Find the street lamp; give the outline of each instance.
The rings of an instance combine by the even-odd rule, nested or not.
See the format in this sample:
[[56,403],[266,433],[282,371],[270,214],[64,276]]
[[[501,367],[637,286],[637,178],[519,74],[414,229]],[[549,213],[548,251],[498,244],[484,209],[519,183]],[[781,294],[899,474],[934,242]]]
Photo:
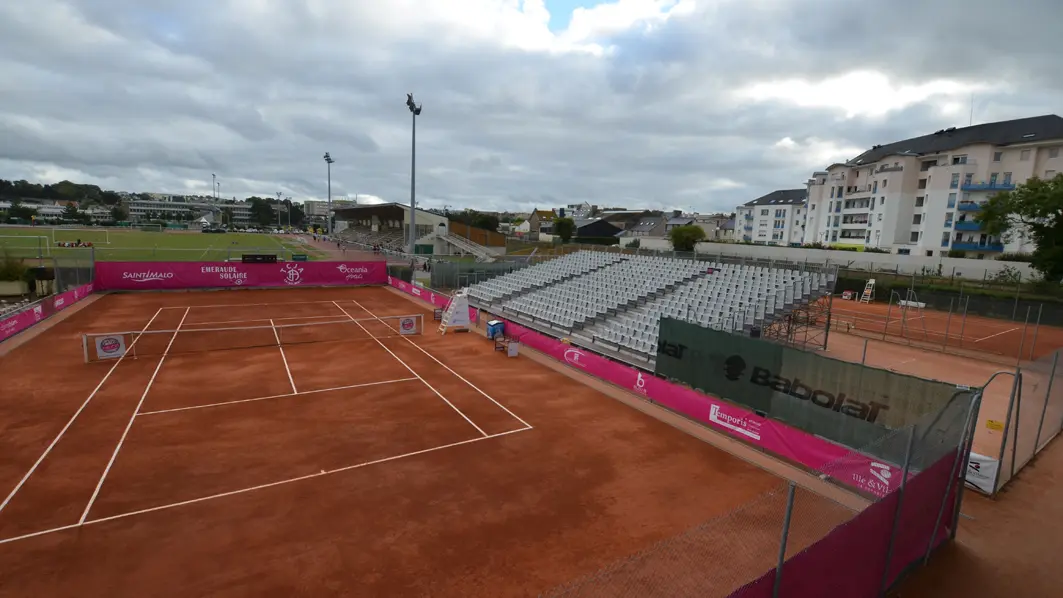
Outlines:
[[415,186],[416,126],[416,117],[421,114],[422,106],[414,103],[413,97],[412,93],[408,93],[406,104],[412,116],[411,145],[411,178],[410,201],[410,224],[408,244],[408,251],[411,256],[415,254],[416,228]]
[[217,189],[216,174],[212,173],[212,193],[214,196],[214,201],[217,202],[217,192],[216,194]]
[[280,210],[282,204],[281,199],[282,194],[279,190],[276,194],[278,203],[277,210],[278,223],[277,226],[279,230],[282,226],[281,219],[281,208]]
[[286,197],[285,200],[289,232],[291,232],[291,216],[292,204],[291,197]]
[[327,164],[328,188],[327,214],[326,231],[330,237],[332,233],[332,223],[331,200],[331,164],[335,162],[331,157],[329,152],[324,153],[324,159]]

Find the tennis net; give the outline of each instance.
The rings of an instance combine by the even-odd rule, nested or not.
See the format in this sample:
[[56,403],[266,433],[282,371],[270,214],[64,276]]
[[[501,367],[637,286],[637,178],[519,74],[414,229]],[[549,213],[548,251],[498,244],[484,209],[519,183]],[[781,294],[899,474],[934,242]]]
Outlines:
[[87,333],[82,335],[84,356],[87,363],[117,359],[123,357],[148,357],[166,355],[209,352],[260,347],[361,340],[423,334],[423,314],[415,314],[361,319],[341,319],[309,323],[238,327],[196,328],[194,323],[176,330],[155,330],[100,333]]

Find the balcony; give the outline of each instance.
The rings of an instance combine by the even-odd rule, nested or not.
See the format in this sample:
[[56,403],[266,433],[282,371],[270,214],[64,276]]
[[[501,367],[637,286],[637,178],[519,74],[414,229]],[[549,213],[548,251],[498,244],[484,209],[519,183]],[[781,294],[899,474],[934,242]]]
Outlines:
[[962,212],[977,212],[981,210],[985,203],[983,202],[960,201],[957,206],[957,209]]
[[751,231],[753,227],[751,226],[753,225],[746,225],[742,228],[746,231]]
[[978,231],[983,230],[983,226],[979,223],[975,221],[966,221],[956,221],[955,224],[954,229],[958,231]]
[[962,191],[1003,191],[1014,190],[1017,186],[1013,183],[1006,183],[997,181],[999,182],[992,182],[964,183],[960,186]]
[[969,251],[998,252],[1003,252],[1004,248],[1003,243],[987,243],[965,242],[954,242],[952,244],[952,250]]

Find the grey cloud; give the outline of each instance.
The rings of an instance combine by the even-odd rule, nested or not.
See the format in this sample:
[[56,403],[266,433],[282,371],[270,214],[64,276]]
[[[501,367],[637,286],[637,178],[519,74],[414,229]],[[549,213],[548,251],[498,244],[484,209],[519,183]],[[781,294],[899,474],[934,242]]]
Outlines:
[[[859,69],[879,70],[899,81],[918,85],[942,76],[996,87],[975,99],[977,122],[1058,111],[1063,72],[1054,41],[1063,3],[1047,0],[1010,3],[900,0],[881,10],[841,0],[757,3],[723,2],[649,30],[639,28],[601,41],[615,50],[607,57],[523,52],[463,36],[397,34],[357,15],[342,19],[341,11],[369,10],[379,5],[352,3],[322,15],[298,2],[263,4],[270,18],[236,10],[245,3],[160,0],[40,0],[32,16],[25,3],[0,3],[0,177],[29,176],[56,167],[78,171],[122,190],[183,191],[186,180],[202,180],[208,193],[211,171],[220,175],[225,195],[284,193],[303,200],[326,195],[324,151],[334,152],[333,195],[365,193],[393,201],[409,200],[410,116],[402,104],[410,91],[426,106],[418,122],[418,198],[424,205],[513,210],[583,202],[730,211],[734,205],[777,188],[798,187],[812,172],[772,147],[780,138],[819,139],[839,146],[860,148],[967,122],[944,122],[934,103],[920,103],[879,118],[845,118],[835,110],[797,107],[783,102],[736,102],[730,93],[749,83],[781,78],[821,79]],[[744,185],[736,189],[717,188],[723,178]],[[79,28],[79,19],[98,29],[91,34]]]

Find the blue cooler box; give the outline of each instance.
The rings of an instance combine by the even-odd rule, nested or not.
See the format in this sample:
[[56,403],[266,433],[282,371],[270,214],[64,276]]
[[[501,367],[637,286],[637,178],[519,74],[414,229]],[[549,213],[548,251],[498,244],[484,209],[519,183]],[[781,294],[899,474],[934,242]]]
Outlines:
[[492,340],[499,336],[502,336],[504,331],[504,321],[493,320],[488,322],[487,323],[487,337]]

